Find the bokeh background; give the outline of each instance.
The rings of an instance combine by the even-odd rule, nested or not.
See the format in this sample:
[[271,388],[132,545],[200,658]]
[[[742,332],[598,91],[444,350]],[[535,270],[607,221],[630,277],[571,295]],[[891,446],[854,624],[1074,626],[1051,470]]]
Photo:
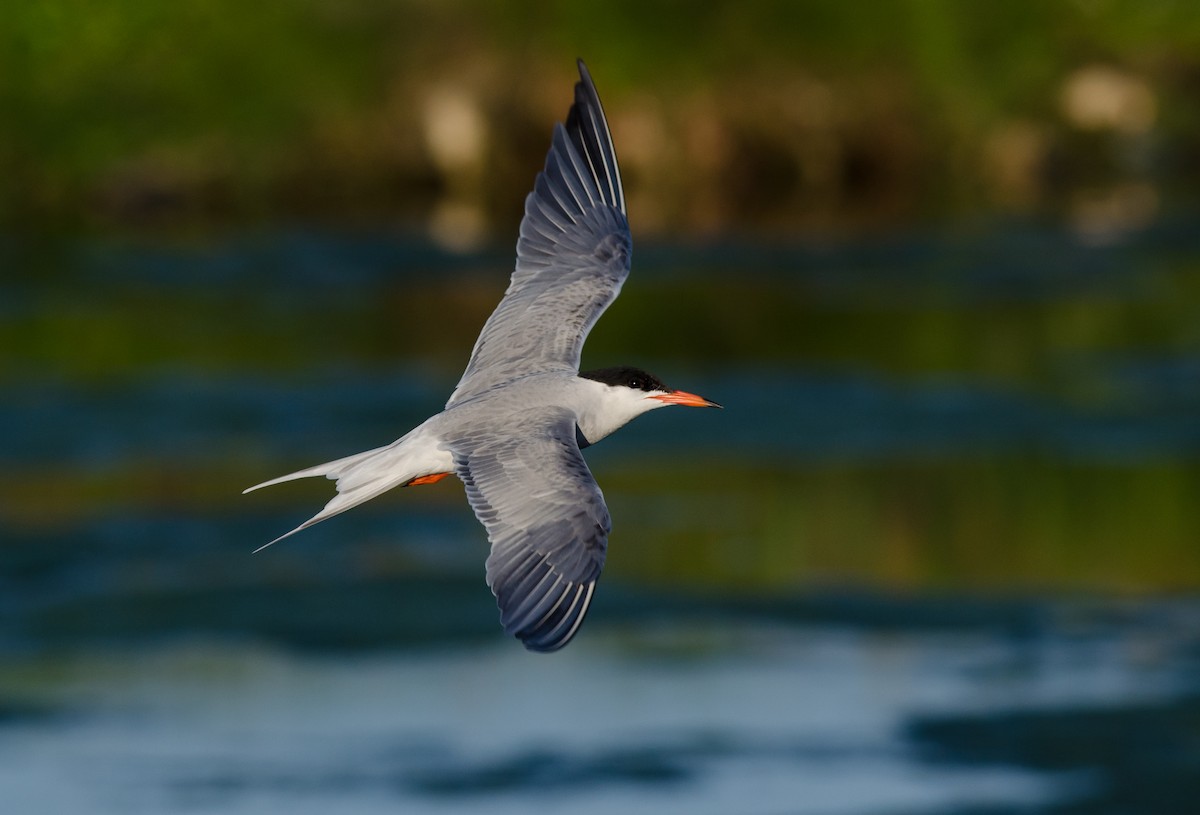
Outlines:
[[[1023,815],[1194,814],[1200,787],[1200,19],[1190,2],[630,2],[487,4],[451,0],[45,1],[0,6],[0,794],[9,812],[605,812]],[[623,168],[635,241],[634,274],[584,350],[587,367],[631,362],[727,405],[726,411],[657,411],[587,453],[616,521],[605,576],[582,634],[561,654],[533,656],[502,636],[482,571],[486,542],[455,481],[390,494],[254,556],[250,551],[312,515],[332,493],[325,480],[240,496],[245,485],[392,440],[441,407],[508,276],[523,199],[570,100],[577,55],[587,60],[607,107]]]

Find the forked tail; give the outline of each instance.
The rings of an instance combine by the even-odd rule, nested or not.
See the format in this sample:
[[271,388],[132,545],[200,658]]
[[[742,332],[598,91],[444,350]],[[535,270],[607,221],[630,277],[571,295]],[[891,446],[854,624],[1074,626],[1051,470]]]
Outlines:
[[418,428],[391,444],[311,467],[269,480],[246,489],[243,494],[265,487],[302,478],[324,476],[336,482],[337,493],[320,512],[294,529],[255,550],[257,552],[300,531],[370,500],[393,488],[411,483],[416,479],[425,479],[424,484],[438,479],[429,477],[438,473],[448,471],[451,467],[439,468],[443,456],[447,464],[452,463],[449,454],[437,450]]

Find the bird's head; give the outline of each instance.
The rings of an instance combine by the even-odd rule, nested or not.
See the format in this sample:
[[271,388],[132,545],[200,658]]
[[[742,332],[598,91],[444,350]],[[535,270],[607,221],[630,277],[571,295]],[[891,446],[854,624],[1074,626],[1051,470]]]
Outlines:
[[580,377],[596,381],[613,388],[620,399],[629,402],[631,409],[639,413],[668,405],[679,405],[693,407],[723,407],[717,403],[695,394],[670,388],[652,374],[632,366],[618,366],[579,373]]

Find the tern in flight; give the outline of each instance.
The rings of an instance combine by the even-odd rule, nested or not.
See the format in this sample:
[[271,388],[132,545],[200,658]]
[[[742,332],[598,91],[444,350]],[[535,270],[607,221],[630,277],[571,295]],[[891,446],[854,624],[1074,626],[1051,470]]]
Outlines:
[[485,578],[496,598],[503,628],[532,651],[549,652],[565,646],[579,630],[603,567],[611,521],[603,496],[580,452],[640,415],[663,406],[721,407],[695,394],[669,388],[653,375],[631,366],[579,372],[581,349],[589,330],[617,296],[630,268],[631,242],[620,175],[608,126],[591,77],[580,60],[580,77],[565,125],[556,124],[545,166],[527,198],[517,244],[517,261],[507,291],[481,331],[463,376],[442,411],[391,444],[266,481],[245,492],[295,479],[320,476],[336,480],[337,493],[319,513],[277,541],[398,487],[432,483],[454,473],[463,482],[470,505],[491,542]]

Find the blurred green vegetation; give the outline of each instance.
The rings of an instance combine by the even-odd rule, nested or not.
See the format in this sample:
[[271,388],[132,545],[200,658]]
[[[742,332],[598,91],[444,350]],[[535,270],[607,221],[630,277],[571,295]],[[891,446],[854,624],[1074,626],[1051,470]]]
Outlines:
[[923,460],[829,463],[806,467],[739,468],[722,461],[673,469],[668,493],[655,473],[631,470],[606,473],[605,488],[609,501],[644,525],[648,516],[659,533],[647,542],[629,522],[614,529],[611,545],[621,547],[607,568],[625,580],[738,589],[863,585],[903,590],[1150,593],[1194,591],[1200,584],[1200,559],[1196,551],[1196,533],[1200,528],[1200,504],[1195,500],[1200,464],[1169,459],[1128,464],[1011,455],[936,456]]
[[[292,217],[359,218],[423,217],[446,195],[476,210],[485,226],[507,236],[544,149],[550,122],[564,115],[576,55],[588,58],[608,105],[627,172],[633,220],[642,229],[798,228],[913,219],[971,210],[1085,207],[1078,197],[1119,182],[1150,184],[1151,200],[1189,194],[1200,142],[1200,18],[1188,2],[880,0],[872,3],[607,0],[505,4],[411,0],[279,0],[249,4],[225,0],[105,0],[43,0],[0,7],[0,162],[6,177],[0,215],[21,224],[136,225]],[[477,157],[486,169],[440,164],[428,129],[443,97],[463,101],[483,122]],[[1077,85],[1083,108],[1071,107],[1064,94]]]
[[[732,459],[683,458],[670,472],[670,482],[636,462],[608,462],[597,471],[616,520],[607,574],[618,581],[730,592],[854,586],[910,591],[1087,592],[1138,594],[1194,592],[1200,583],[1195,531],[1200,530],[1200,504],[1195,499],[1200,463],[1169,458],[1132,463],[1065,460],[1014,454],[940,456],[919,460],[815,462],[797,466],[751,467]],[[0,477],[7,499],[0,521],[22,534],[31,562],[73,553],[32,549],[42,538],[124,512],[155,517],[261,513],[265,507],[296,521],[330,495],[325,482],[265,495],[251,504],[236,492],[251,468],[260,473],[267,462],[189,462],[186,472],[161,460],[131,461],[119,471],[85,472],[43,468]],[[356,511],[394,518],[432,512],[463,512],[461,488],[450,482],[419,494],[407,489]],[[413,567],[392,533],[344,542],[371,564],[375,579],[409,572]],[[10,562],[22,562],[10,549]]]

